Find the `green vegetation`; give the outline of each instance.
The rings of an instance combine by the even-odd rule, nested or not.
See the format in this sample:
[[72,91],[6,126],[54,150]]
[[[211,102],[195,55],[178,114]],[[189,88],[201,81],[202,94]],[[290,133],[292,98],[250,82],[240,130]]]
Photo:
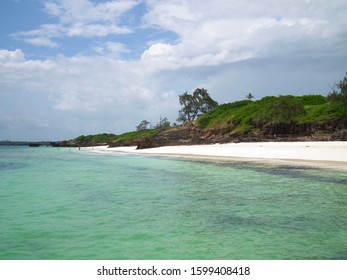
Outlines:
[[316,105],[322,105],[327,103],[328,101],[327,97],[325,97],[321,95],[305,95],[303,96],[297,96],[296,99],[305,106]]
[[113,140],[117,139],[117,136],[113,134],[109,134],[103,133],[105,134],[90,135],[86,136],[82,135],[74,139],[77,144],[81,146],[86,145],[91,145],[105,143],[105,144]]
[[186,92],[179,96],[179,102],[183,107],[179,112],[179,116],[177,119],[178,122],[186,123],[195,120],[199,114],[204,114],[217,107],[218,103],[211,98],[206,89],[202,88],[203,89],[197,88],[191,95]]
[[245,107],[246,106],[252,104],[252,102],[248,100],[242,100],[244,101],[240,101],[229,103],[223,104],[219,106],[207,113],[200,116],[197,121],[201,128],[210,128],[216,126],[224,126],[229,123],[234,119],[233,116],[237,111],[236,109]]
[[166,117],[162,118],[161,116],[160,119],[158,123],[154,126],[154,129],[165,130],[169,129],[171,126],[171,124]]
[[147,137],[151,137],[158,133],[158,130],[156,129],[147,129],[145,130],[137,131],[122,133],[124,134],[119,135],[117,139],[115,140],[118,142],[123,142],[138,138]]
[[246,96],[246,99],[249,100],[250,100],[254,99],[254,95],[252,93],[248,93]]
[[150,123],[150,122],[146,120],[142,120],[144,121],[141,121],[139,125],[136,126],[136,130],[138,131],[142,131],[147,130]]
[[268,96],[256,101],[245,100],[224,104],[199,117],[197,120],[198,125],[203,128],[233,127],[235,132],[246,131],[266,125],[278,123],[290,123],[292,122],[305,123],[338,119],[341,112],[341,105],[329,102],[327,97],[319,95],[315,95],[293,96],[289,95],[287,96]]
[[255,117],[255,122],[262,125],[273,124],[287,123],[291,123],[296,122],[298,117],[305,115],[305,111],[304,106],[300,101],[293,96],[280,96],[267,104],[262,112],[259,112]]
[[332,103],[338,104],[341,109],[341,117],[346,118],[347,116],[347,77],[345,77],[339,82],[335,84],[335,88],[333,90],[328,96],[329,101]]

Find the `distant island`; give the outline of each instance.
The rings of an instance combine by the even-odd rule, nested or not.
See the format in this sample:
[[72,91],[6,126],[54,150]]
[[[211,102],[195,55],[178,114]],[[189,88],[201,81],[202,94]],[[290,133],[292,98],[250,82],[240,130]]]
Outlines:
[[0,146],[27,146],[32,147],[49,146],[60,146],[61,142],[40,141],[18,141],[2,140],[4,141],[0,141]]

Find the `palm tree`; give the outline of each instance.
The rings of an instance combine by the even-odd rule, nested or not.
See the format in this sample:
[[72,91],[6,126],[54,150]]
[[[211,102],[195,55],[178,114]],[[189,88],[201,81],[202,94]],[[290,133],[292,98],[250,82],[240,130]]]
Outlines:
[[251,101],[254,97],[252,93],[248,93],[246,96],[246,99]]

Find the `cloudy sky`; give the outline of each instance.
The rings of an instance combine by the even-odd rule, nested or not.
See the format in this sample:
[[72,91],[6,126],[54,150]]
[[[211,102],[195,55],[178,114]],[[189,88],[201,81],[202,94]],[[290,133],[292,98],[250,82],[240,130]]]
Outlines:
[[126,131],[135,130],[135,126],[145,119],[155,124],[163,116],[174,122],[180,108],[177,95],[190,91],[203,86],[217,102],[224,103],[242,99],[251,91],[257,100],[266,95],[295,94],[328,94],[334,84],[344,76],[347,70],[347,1],[340,0],[161,0],[0,0],[0,140],[57,140],[70,139],[82,134],[111,133],[119,134]]

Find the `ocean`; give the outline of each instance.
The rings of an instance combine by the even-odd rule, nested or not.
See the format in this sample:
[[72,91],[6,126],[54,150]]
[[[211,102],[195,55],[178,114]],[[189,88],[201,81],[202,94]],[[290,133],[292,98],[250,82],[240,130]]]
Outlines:
[[257,163],[233,162],[119,154],[98,154],[73,148],[25,147],[0,147],[0,260],[97,260],[101,259],[114,260],[194,260],[243,259],[247,260],[308,259],[347,259],[347,175],[344,171],[294,166],[279,166]]

